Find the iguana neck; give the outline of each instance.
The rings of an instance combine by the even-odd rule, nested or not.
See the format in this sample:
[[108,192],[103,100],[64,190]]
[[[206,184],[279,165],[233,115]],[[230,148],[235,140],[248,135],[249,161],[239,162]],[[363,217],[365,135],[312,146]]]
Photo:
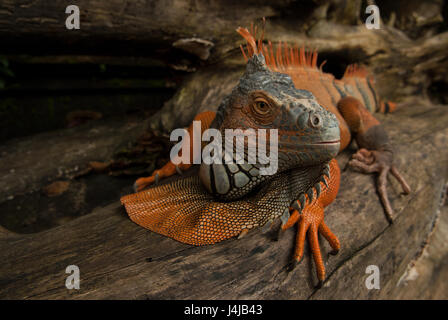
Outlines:
[[320,193],[320,182],[326,183],[324,177],[329,175],[329,170],[328,163],[323,163],[312,166],[297,168],[292,169],[272,175],[259,175],[259,169],[256,164],[237,164],[233,163],[227,164],[213,164],[209,165],[202,163],[200,169],[199,174],[201,182],[208,192],[220,200],[229,201],[237,200],[245,196],[258,189],[262,192],[265,187],[271,180],[276,179],[279,174],[283,175],[288,174],[291,180],[291,201],[301,194],[308,194],[310,198],[314,191]]

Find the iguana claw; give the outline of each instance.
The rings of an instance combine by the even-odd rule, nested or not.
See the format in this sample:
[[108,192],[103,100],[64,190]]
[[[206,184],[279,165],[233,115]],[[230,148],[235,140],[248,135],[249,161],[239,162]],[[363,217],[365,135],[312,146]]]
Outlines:
[[168,162],[165,166],[160,169],[154,171],[151,176],[147,177],[143,177],[136,180],[134,184],[134,191],[137,192],[141,191],[146,188],[150,185],[154,184],[156,185],[158,184],[160,179],[163,178],[169,177],[177,173],[178,174],[182,176],[183,172],[180,167],[170,162]]
[[133,186],[134,191],[137,192],[141,191],[153,183],[158,184],[159,180],[159,174],[157,169],[156,171],[154,171],[153,175],[148,177],[143,177],[136,180]]
[[183,171],[179,168],[180,167],[176,165],[175,167],[177,172],[179,175],[183,175]]
[[394,214],[388,196],[386,187],[387,183],[387,174],[390,172],[398,181],[401,185],[404,193],[408,194],[412,191],[406,181],[393,164],[393,155],[391,151],[380,151],[374,150],[370,151],[366,149],[362,148],[352,156],[352,160],[349,161],[349,165],[361,172],[366,173],[378,173],[377,188],[380,197],[385,210],[386,216],[389,222],[393,224]]

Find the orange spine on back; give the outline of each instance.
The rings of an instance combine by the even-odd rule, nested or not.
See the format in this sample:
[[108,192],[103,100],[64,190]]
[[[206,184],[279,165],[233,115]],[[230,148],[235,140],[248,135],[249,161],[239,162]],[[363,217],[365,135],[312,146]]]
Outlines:
[[[317,68],[317,51],[306,51],[304,47],[299,48],[298,46],[290,47],[287,43],[279,42],[275,51],[271,41],[269,41],[267,46],[263,44],[264,30],[264,24],[263,27],[263,31],[258,41],[255,34],[247,29],[239,27],[237,31],[247,42],[246,49],[241,45],[239,46],[246,61],[255,54],[262,53],[265,58],[267,66],[273,71],[286,73],[290,67],[296,68],[301,67]],[[323,61],[318,70],[322,70],[322,66],[327,62]]]

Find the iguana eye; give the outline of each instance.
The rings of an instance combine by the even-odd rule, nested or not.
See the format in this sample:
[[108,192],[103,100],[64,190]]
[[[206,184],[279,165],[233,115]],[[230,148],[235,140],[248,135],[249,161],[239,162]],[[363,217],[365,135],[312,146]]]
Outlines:
[[257,99],[255,102],[254,106],[254,110],[261,115],[264,115],[270,112],[268,111],[270,110],[268,102],[263,99]]
[[277,105],[276,101],[269,96],[265,93],[261,91],[257,91],[250,94],[249,99],[247,106],[247,110],[254,121],[259,125],[268,125],[272,123],[277,115],[280,109]]

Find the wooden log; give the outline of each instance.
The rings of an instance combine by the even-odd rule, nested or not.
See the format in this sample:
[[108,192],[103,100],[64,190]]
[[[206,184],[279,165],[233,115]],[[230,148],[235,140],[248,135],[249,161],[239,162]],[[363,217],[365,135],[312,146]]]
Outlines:
[[[373,176],[360,174],[345,168],[349,152],[342,154],[337,158],[343,170],[340,192],[335,202],[326,210],[326,222],[341,241],[342,248],[338,255],[328,257],[329,247],[325,240],[320,241],[328,276],[323,288],[315,290],[316,279],[308,248],[302,262],[293,272],[287,272],[285,267],[291,257],[296,230],[289,230],[277,242],[255,230],[241,240],[231,239],[212,246],[196,247],[186,245],[148,231],[132,223],[118,201],[59,227],[31,235],[14,235],[0,240],[0,250],[3,262],[0,266],[0,298],[41,299],[63,298],[78,299],[120,298],[127,299],[204,299],[247,298],[256,299],[389,298],[400,297],[397,292],[410,291],[404,286],[395,287],[417,255],[436,222],[441,203],[442,191],[447,179],[448,112],[446,106],[426,105],[415,100],[414,103],[392,115],[380,116],[391,136],[396,152],[396,163],[412,188],[412,195],[406,196],[400,195],[401,190],[396,181],[391,181],[389,187],[391,202],[397,216],[394,225],[388,224],[376,193]],[[380,271],[381,290],[368,290],[364,284],[367,265],[377,265]],[[65,286],[67,265],[78,265],[81,277],[80,290],[68,290]],[[438,253],[446,256],[446,245]]]
[[445,248],[448,240],[448,203],[445,203],[441,208],[439,215],[434,222],[433,228],[422,247],[413,260],[409,263],[405,273],[401,277],[398,282],[396,287],[389,287],[389,296],[399,299],[437,299],[439,300],[446,299],[448,290],[448,284],[446,280],[448,277],[448,267],[447,269],[448,254]]
[[0,203],[15,196],[38,191],[43,186],[54,180],[71,178],[80,174],[85,170],[89,161],[108,161],[124,146],[135,141],[145,130],[145,124],[139,119],[129,117],[128,121],[123,119],[101,120],[83,126],[35,135],[27,139],[13,139],[0,146],[0,170],[2,178],[0,182]]
[[196,38],[211,41],[218,47],[223,46],[230,37],[236,38],[234,31],[239,23],[246,23],[274,13],[273,7],[285,7],[286,2],[278,4],[277,1],[267,1],[235,2],[231,3],[220,1],[197,1],[193,3],[181,0],[167,2],[160,0],[128,1],[111,0],[107,2],[96,0],[92,1],[86,0],[76,1],[80,11],[80,30],[67,30],[65,24],[68,14],[64,13],[69,4],[65,1],[59,0],[49,2],[42,0],[32,2],[24,1],[7,0],[2,2],[0,9],[0,34],[3,38],[2,49],[12,52],[66,52],[70,54],[84,52],[90,52],[110,54],[112,48],[115,54],[142,55],[155,55],[156,51],[162,55],[171,49],[173,43],[181,39]]

